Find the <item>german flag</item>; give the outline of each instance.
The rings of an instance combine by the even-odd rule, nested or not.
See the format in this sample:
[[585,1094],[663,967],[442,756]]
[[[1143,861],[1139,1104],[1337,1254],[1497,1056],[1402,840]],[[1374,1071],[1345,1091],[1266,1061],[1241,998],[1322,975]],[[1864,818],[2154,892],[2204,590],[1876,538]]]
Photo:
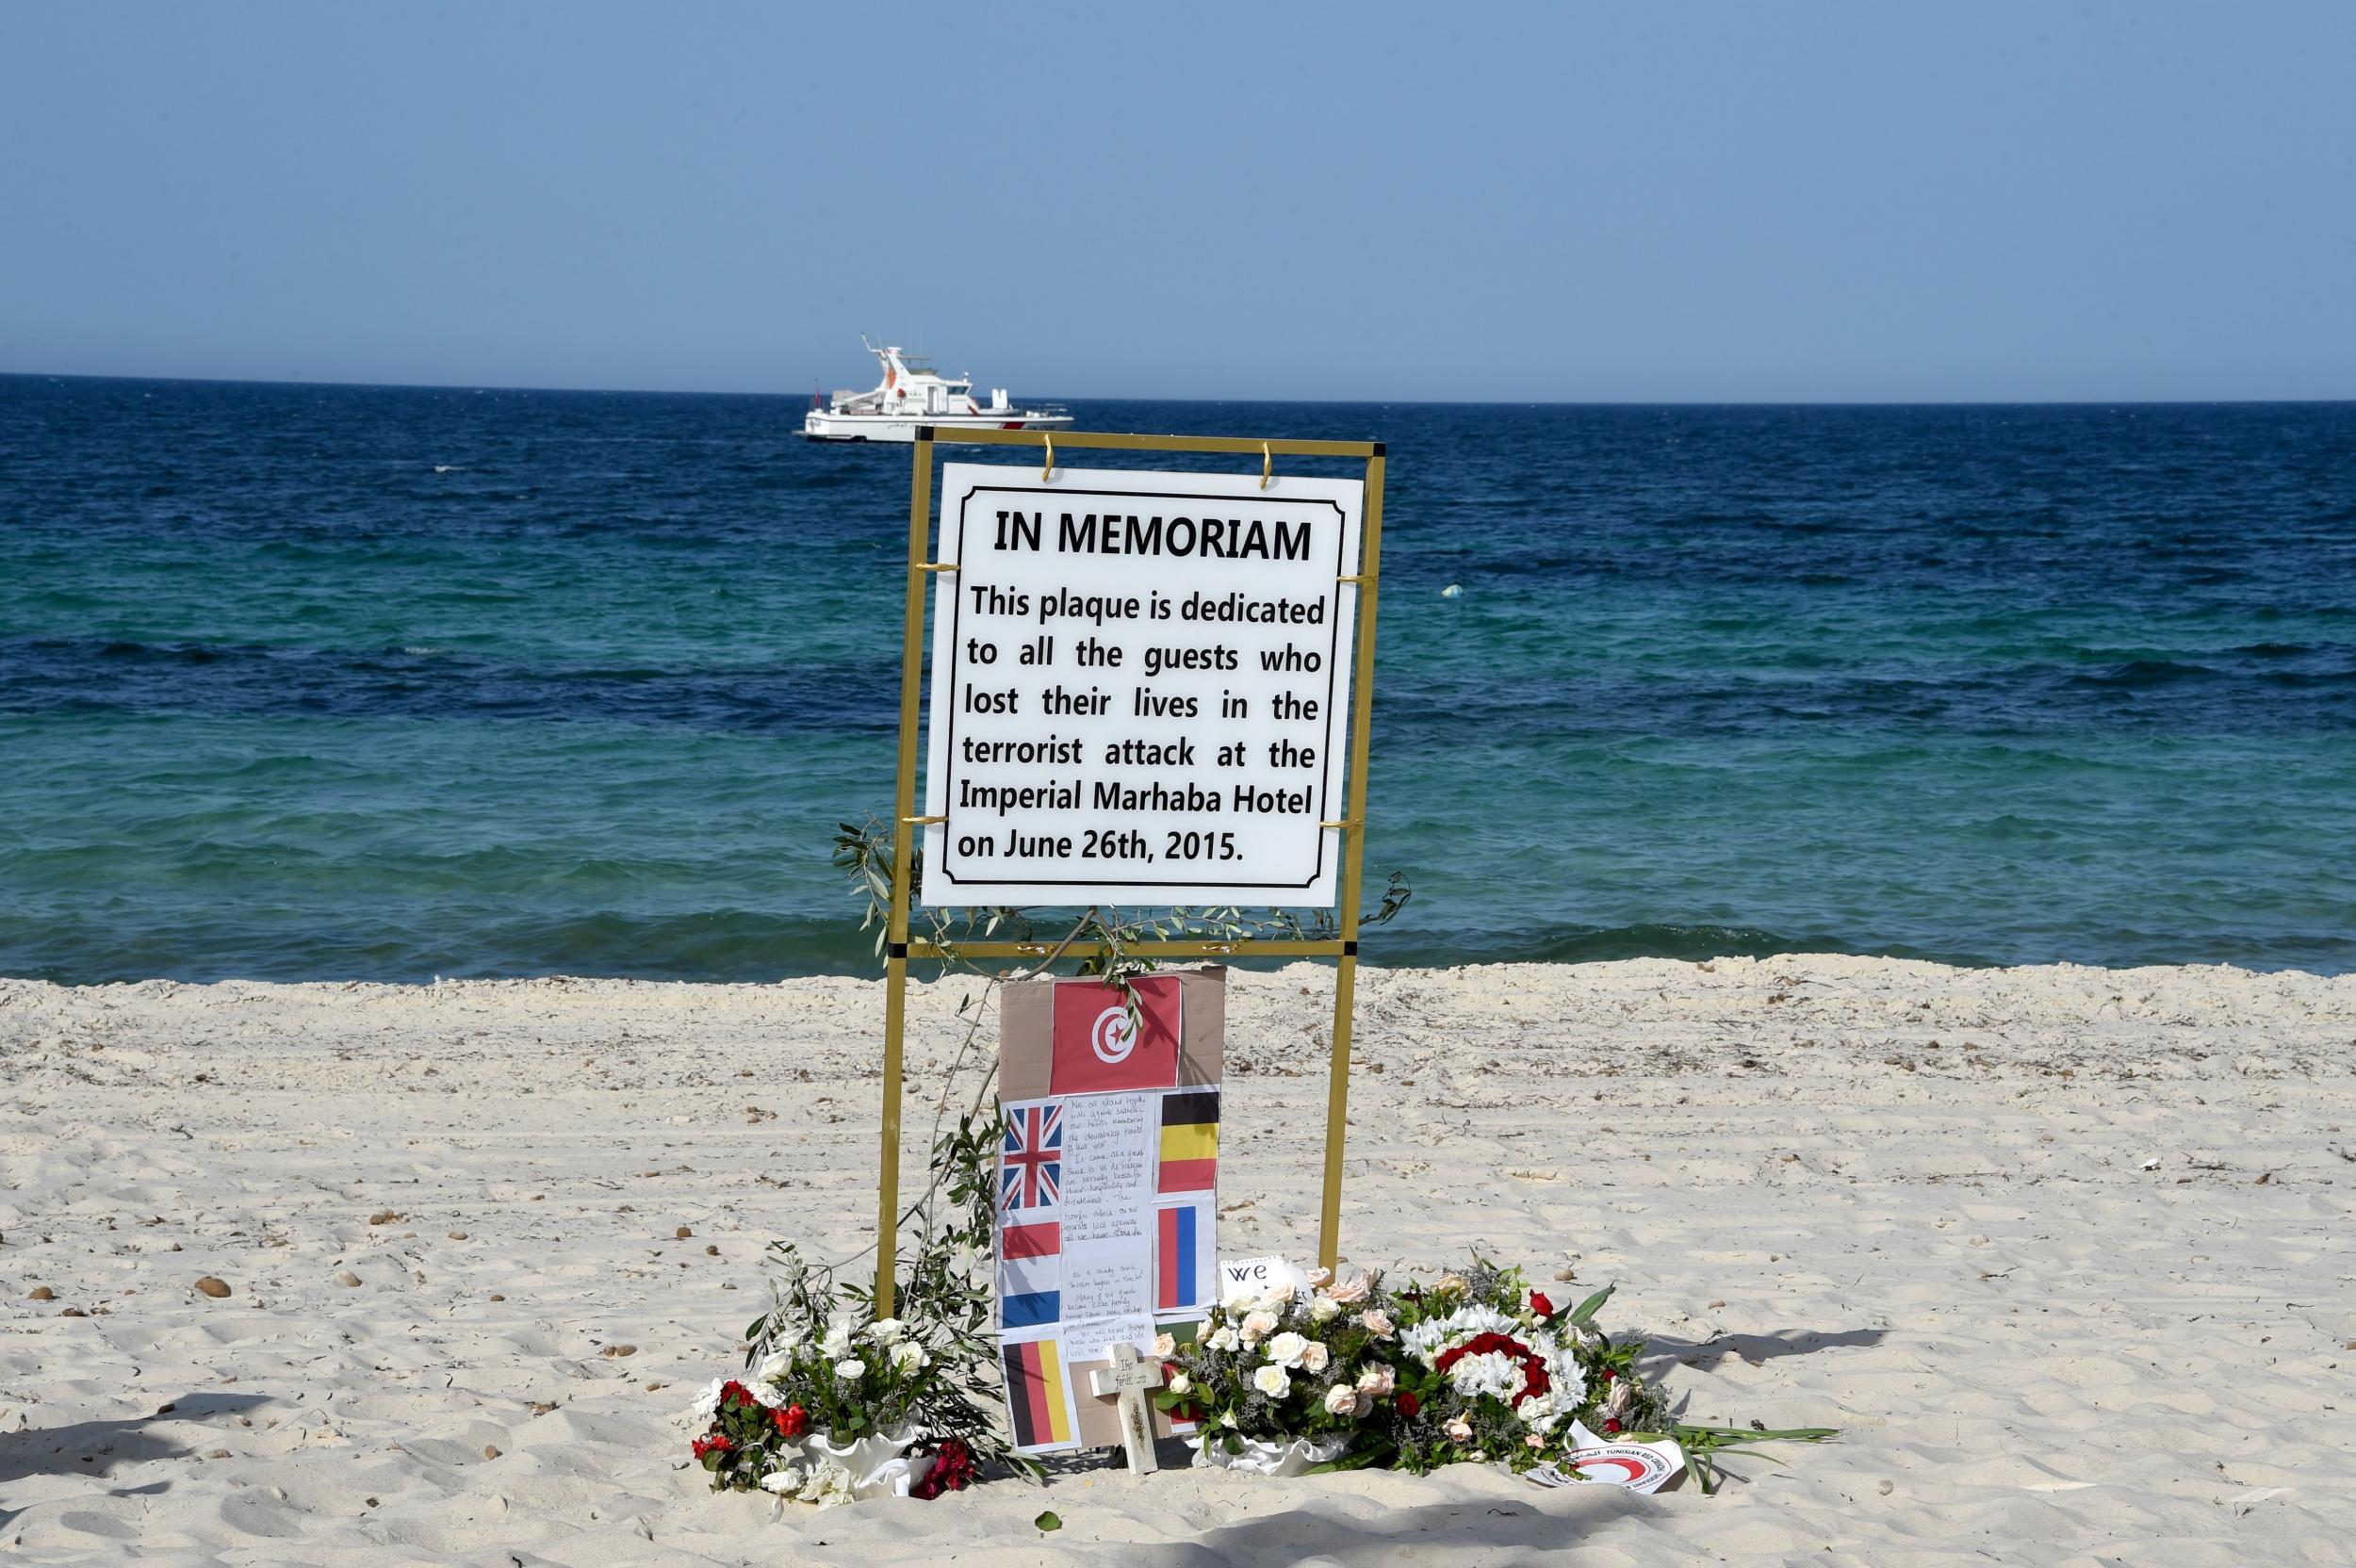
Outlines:
[[1215,1088],[1169,1093],[1163,1097],[1157,1189],[1161,1194],[1209,1191],[1215,1189],[1220,1093]]
[[1064,1384],[1064,1376],[1056,1340],[1050,1338],[1002,1346],[1002,1356],[1011,1424],[1017,1448],[1028,1449],[1068,1446],[1073,1441],[1073,1427]]

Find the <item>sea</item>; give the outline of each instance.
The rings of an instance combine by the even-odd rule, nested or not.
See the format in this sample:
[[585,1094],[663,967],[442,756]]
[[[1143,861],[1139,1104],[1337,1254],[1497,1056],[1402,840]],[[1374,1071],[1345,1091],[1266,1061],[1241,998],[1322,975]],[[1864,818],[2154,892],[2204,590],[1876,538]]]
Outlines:
[[[1389,459],[1366,853],[1369,886],[1401,873],[1413,899],[1364,949],[1383,966],[1844,951],[1984,965],[2218,963],[2343,972],[2356,967],[2356,404],[1972,406],[1580,406],[1102,400],[1069,399],[1083,429],[1383,439]],[[892,809],[910,448],[804,443],[799,398],[214,384],[0,377],[0,973],[66,982],[602,975],[742,981],[878,968],[855,892],[830,862],[836,826]]]

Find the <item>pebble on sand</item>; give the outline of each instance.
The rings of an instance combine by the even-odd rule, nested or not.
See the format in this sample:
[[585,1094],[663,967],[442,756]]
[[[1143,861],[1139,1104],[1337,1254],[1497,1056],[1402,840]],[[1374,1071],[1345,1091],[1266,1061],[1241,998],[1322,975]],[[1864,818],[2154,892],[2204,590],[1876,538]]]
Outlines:
[[33,1288],[28,1294],[28,1298],[41,1301],[48,1301],[56,1299],[56,1294],[50,1286],[41,1285]]
[[208,1275],[196,1280],[193,1287],[197,1292],[209,1298],[220,1298],[229,1297],[233,1292],[228,1283],[218,1277]]
[[346,1287],[358,1287],[362,1282],[361,1279],[350,1269],[337,1271],[334,1277],[335,1282]]

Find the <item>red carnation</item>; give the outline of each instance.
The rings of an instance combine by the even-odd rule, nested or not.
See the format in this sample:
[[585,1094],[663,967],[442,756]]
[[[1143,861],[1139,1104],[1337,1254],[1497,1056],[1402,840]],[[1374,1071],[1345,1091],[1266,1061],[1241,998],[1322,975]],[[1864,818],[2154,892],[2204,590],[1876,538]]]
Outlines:
[[1397,1396],[1395,1403],[1401,1414],[1412,1418],[1418,1411],[1420,1402],[1415,1392],[1402,1390]]
[[751,1393],[739,1381],[729,1380],[723,1385],[719,1403],[723,1409],[732,1403],[754,1405],[760,1403]]
[[1622,1424],[1617,1418],[1607,1418],[1604,1424],[1606,1434],[1616,1434],[1622,1431]]
[[1462,1358],[1499,1351],[1521,1363],[1526,1384],[1517,1398],[1525,1399],[1546,1394],[1550,1389],[1550,1379],[1542,1357],[1519,1342],[1500,1333],[1486,1331],[1474,1336],[1463,1345],[1442,1352],[1432,1363],[1433,1370],[1445,1376]]
[[773,1413],[773,1419],[779,1435],[790,1439],[799,1437],[809,1429],[809,1414],[802,1405],[797,1403]]
[[1556,1310],[1548,1298],[1541,1292],[1531,1291],[1530,1298],[1530,1304],[1533,1312],[1543,1319],[1551,1317]]
[[911,1488],[911,1495],[925,1499],[936,1497],[943,1492],[961,1490],[971,1484],[975,1478],[977,1466],[970,1447],[960,1439],[949,1438],[942,1441],[935,1454],[933,1463],[924,1478]]
[[712,1432],[695,1440],[690,1446],[695,1458],[700,1459],[712,1452],[726,1453],[731,1451],[734,1446],[730,1439],[719,1432]]

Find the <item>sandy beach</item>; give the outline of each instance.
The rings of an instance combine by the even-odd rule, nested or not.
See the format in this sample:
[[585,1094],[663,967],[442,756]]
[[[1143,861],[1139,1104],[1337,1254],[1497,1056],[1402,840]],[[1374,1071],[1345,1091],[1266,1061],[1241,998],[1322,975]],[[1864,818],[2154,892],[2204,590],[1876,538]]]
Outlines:
[[[1796,957],[1370,972],[1363,982],[1344,1250],[1359,1264],[1435,1269],[1477,1242],[1543,1278],[1621,1283],[1607,1324],[1642,1334],[1687,1417],[1841,1427],[1842,1442],[1745,1462],[1721,1495],[1542,1490],[1484,1468],[1268,1482],[1243,1476],[1068,1466],[1042,1490],[1005,1479],[937,1503],[864,1503],[823,1514],[708,1491],[687,1461],[685,1407],[763,1302],[760,1253],[775,1235],[845,1256],[866,1245],[875,1174],[880,986],[843,978],[745,987],[555,980],[423,986],[156,983],[86,989],[1,981],[0,1544],[23,1561],[297,1563],[1036,1562],[1224,1563],[1463,1561],[1945,1563],[2344,1563],[2356,1530],[2356,979],[2207,968],[1957,970],[1885,958]],[[1219,1240],[1226,1253],[1313,1250],[1329,974],[1301,967],[1235,977]],[[969,985],[920,987],[908,1115],[914,1160]]]

